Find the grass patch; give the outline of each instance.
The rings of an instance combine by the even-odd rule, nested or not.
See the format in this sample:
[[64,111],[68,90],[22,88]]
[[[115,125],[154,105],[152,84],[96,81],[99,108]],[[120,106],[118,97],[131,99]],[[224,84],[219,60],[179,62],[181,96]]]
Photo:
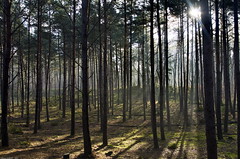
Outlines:
[[54,121],[49,125],[54,126],[58,126],[59,124],[59,122],[58,121]]
[[19,145],[27,147],[31,145],[30,144],[28,141],[21,141],[20,140]]
[[234,159],[238,157],[237,154],[238,153],[226,152],[225,157],[228,158]]
[[14,134],[21,134],[19,135],[23,134],[22,128],[18,126],[14,125],[10,125],[9,128],[9,133]]
[[173,150],[175,150],[177,147],[177,143],[169,143],[168,145],[168,149]]

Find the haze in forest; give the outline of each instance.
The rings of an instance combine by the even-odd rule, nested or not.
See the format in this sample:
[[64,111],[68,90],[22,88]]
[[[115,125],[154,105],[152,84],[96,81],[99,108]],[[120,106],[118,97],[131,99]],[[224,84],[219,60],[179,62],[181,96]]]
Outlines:
[[240,158],[240,101],[239,38],[239,0],[148,0],[91,0],[69,0],[0,0],[0,105],[1,137],[0,158],[22,158],[26,159],[51,158],[104,158],[206,158],[210,159],[225,158]]

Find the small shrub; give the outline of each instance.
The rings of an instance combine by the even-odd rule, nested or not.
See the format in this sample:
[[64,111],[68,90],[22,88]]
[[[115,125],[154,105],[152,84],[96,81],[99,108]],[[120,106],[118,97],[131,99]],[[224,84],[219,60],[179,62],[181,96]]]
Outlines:
[[56,121],[55,121],[51,123],[51,126],[58,126],[59,123]]
[[14,134],[23,134],[22,128],[15,125],[10,125],[9,128],[9,133]]
[[28,147],[30,144],[28,141],[21,141],[20,140],[19,145]]
[[177,148],[177,143],[171,143],[168,145],[168,149],[169,149],[173,150]]
[[200,107],[196,109],[196,112],[203,112],[204,110],[204,108],[202,107]]

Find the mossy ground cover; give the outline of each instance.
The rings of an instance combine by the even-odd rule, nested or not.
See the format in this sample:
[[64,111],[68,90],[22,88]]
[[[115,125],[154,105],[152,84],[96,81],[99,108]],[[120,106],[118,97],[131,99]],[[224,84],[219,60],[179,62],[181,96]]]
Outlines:
[[[132,118],[123,123],[121,114],[122,108],[122,102],[118,106],[115,95],[114,116],[112,116],[110,111],[108,123],[108,135],[109,145],[102,148],[101,145],[102,135],[100,131],[100,124],[97,120],[97,110],[91,105],[92,108],[89,115],[90,121],[90,128],[93,152],[97,158],[145,158],[143,159],[172,158],[178,159],[185,158],[193,159],[196,158],[206,158],[205,127],[202,123],[203,119],[203,111],[197,111],[195,105],[189,104],[189,112],[190,116],[189,120],[191,125],[188,127],[184,127],[182,121],[182,116],[179,112],[179,106],[177,102],[170,101],[172,125],[170,130],[166,125],[165,132],[166,140],[160,140],[160,129],[158,126],[159,149],[154,149],[153,146],[151,131],[150,112],[150,105],[147,106],[147,120],[143,121],[143,110],[141,94],[136,94],[138,95],[133,96],[133,114]],[[16,113],[10,115],[9,135],[10,139],[10,148],[0,148],[0,157],[16,157],[26,159],[60,159],[66,153],[70,153],[70,158],[77,158],[83,151],[83,144],[81,120],[81,108],[76,108],[76,134],[74,137],[70,137],[70,108],[67,108],[66,118],[62,119],[62,111],[58,109],[57,102],[51,99],[50,112],[50,121],[46,122],[44,106],[41,115],[41,128],[37,134],[33,134],[34,119],[34,115],[32,112],[31,115],[31,123],[29,127],[25,127],[25,119],[20,118],[19,110],[16,110]],[[236,124],[231,124],[229,127],[229,134],[224,134],[224,140],[218,142],[218,154],[219,158],[226,158],[233,159],[237,157],[236,142]],[[34,112],[34,102],[31,105],[31,111]],[[157,120],[159,126],[159,115],[157,111]]]

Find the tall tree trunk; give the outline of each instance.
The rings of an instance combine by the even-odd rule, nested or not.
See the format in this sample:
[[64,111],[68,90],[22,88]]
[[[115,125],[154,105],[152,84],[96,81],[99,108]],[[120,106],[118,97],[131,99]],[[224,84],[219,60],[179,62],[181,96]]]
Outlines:
[[11,51],[11,5],[10,1],[6,0],[2,0],[3,10],[4,15],[3,16],[3,54],[2,58],[3,63],[2,74],[3,75],[2,80],[2,92],[1,99],[2,97],[1,103],[2,105],[1,132],[2,146],[5,147],[9,146],[8,127],[7,119],[8,109],[8,102],[9,78],[8,80],[9,72],[10,57]]
[[202,44],[202,37],[200,27],[200,23],[198,23],[198,33],[199,37],[198,35],[199,47],[199,54],[200,60],[199,58],[200,64],[200,77],[201,85],[200,83],[201,87],[201,96],[203,105],[205,105],[204,92],[204,87],[203,89],[204,85],[203,72],[204,72],[203,67],[203,59],[202,55],[203,57]]
[[[50,69],[51,53],[51,46],[52,42],[51,37],[52,39],[51,34],[51,13],[49,12],[49,37],[48,50],[49,54],[48,52],[48,57],[46,57],[46,62],[47,60],[46,64],[45,75],[46,73],[45,82],[46,82],[45,85],[45,93],[46,109],[46,118],[48,123],[49,119],[49,101],[48,86],[50,85],[49,81],[50,75]],[[49,5],[49,9],[50,11],[50,3]],[[57,92],[57,90],[54,91]]]
[[139,89],[141,88],[140,75],[140,46],[142,45],[138,45],[138,55],[137,53],[138,61],[137,74],[137,85]]
[[89,128],[88,106],[89,101],[88,86],[88,63],[87,46],[88,36],[87,32],[88,24],[88,9],[89,1],[87,0],[83,1],[82,2],[82,45],[82,84],[83,82],[82,89],[83,87],[82,94],[82,103],[83,101],[82,110],[82,116],[83,132],[84,148],[84,152],[85,156],[90,156],[92,153],[91,142]]
[[[185,83],[185,89],[184,93],[185,91],[184,95],[185,94],[184,98],[185,96],[184,103],[184,124],[185,126],[189,126],[188,115],[188,90],[189,84],[188,86],[189,82],[189,42],[190,44],[189,37],[189,17],[187,13],[187,53],[186,68]],[[187,10],[188,12],[188,7]]]
[[110,63],[109,70],[110,71],[109,74],[110,75],[109,79],[110,95],[110,104],[112,115],[114,114],[114,99],[113,84],[113,53],[112,38],[110,34],[110,50],[109,54],[110,52],[109,61],[109,65]]
[[154,148],[157,149],[159,148],[158,140],[157,135],[156,116],[156,112],[155,97],[155,88],[154,71],[154,37],[153,28],[154,30],[153,17],[154,9],[153,5],[153,0],[150,0],[151,9],[150,22],[151,23],[150,28],[150,56],[151,74],[151,107],[151,119],[152,129],[154,145]]
[[219,0],[215,0],[215,5],[216,27],[215,26],[216,30],[215,38],[216,40],[215,44],[216,54],[216,83],[217,81],[216,85],[217,89],[216,87],[216,110],[217,128],[217,135],[219,140],[223,139],[222,133],[222,129],[221,112],[221,91],[222,93],[221,88],[222,87],[221,84],[222,83],[221,81],[220,60],[219,43],[219,5]]
[[[11,97],[12,101],[12,113],[16,112],[15,111],[15,100],[14,95],[15,97],[15,91],[14,93],[15,88],[14,81],[12,83],[12,88],[11,86],[12,92],[12,99]],[[11,70],[12,68],[12,79],[14,79],[14,58],[13,56],[11,60],[12,66]]]
[[226,22],[225,5],[225,1],[223,1],[223,9],[222,7],[223,14],[222,18],[223,24],[223,46],[224,62],[224,78],[225,94],[225,104],[224,127],[224,133],[227,133],[228,131],[228,117],[229,113],[230,95],[230,89],[229,68],[229,55],[227,53],[227,43],[226,38],[227,40],[226,33]]
[[65,118],[66,110],[66,100],[67,92],[66,94],[67,86],[66,82],[67,71],[66,64],[67,66],[66,61],[66,44],[65,31],[63,31],[63,85],[62,100],[62,118]]
[[124,75],[123,79],[124,77],[123,84],[123,122],[127,121],[126,120],[126,112],[127,102],[126,98],[127,100],[126,95],[127,93],[126,92],[127,76],[127,17],[126,13],[127,7],[126,0],[124,0],[124,14],[125,12],[124,17],[124,70],[122,71],[124,71],[123,75],[124,73],[123,77]]
[[[31,25],[30,23],[31,19],[30,12],[29,10],[28,25],[28,43],[27,48],[28,46],[27,62],[27,94],[26,109],[26,116],[27,114],[26,121],[26,126],[28,127],[30,123],[30,109],[29,111],[30,107],[29,109],[30,95],[30,50],[31,52],[30,47],[30,25]],[[31,4],[31,0],[30,1],[29,3]]]
[[197,19],[195,19],[195,57],[196,55],[195,60],[195,73],[196,75],[195,80],[196,78],[195,83],[195,101],[197,105],[197,107],[198,111],[200,107],[199,100],[199,55],[198,40],[198,36],[197,23]]
[[37,21],[38,19],[37,26],[37,64],[36,69],[37,73],[36,94],[36,98],[35,115],[34,132],[35,133],[37,133],[37,131],[40,127],[40,113],[41,107],[42,101],[41,103],[42,83],[42,66],[41,62],[42,62],[41,58],[42,54],[41,39],[42,26],[41,22],[42,14],[42,1],[38,0],[37,3]]
[[132,28],[133,16],[132,18],[133,10],[133,0],[131,0],[130,3],[130,13],[131,11],[130,20],[130,47],[129,62],[129,119],[133,118],[132,117],[132,66],[133,68],[132,59],[132,47],[133,39]]
[[[80,43],[78,40],[77,47],[78,45],[77,50],[79,50],[77,54],[78,54],[78,60],[77,73],[78,71],[77,75],[78,83],[77,81],[77,86],[78,90],[81,90],[81,76],[80,67],[81,69],[80,64],[81,60],[80,47]],[[77,95],[78,93],[77,98],[78,108],[80,108],[80,97],[79,92],[81,91],[78,91]]]
[[[61,55],[62,54],[59,53],[58,57],[59,55],[58,61],[59,59],[58,63],[59,61],[59,84],[58,88],[59,86],[58,90],[59,89],[58,93],[59,99],[59,110],[63,109],[62,108],[62,97],[61,93],[62,85],[62,79],[61,81],[62,77],[61,79],[62,75],[62,67],[61,63],[62,65],[61,60]],[[59,43],[60,39],[59,33],[58,31],[57,42],[57,49],[60,53],[60,48],[59,49],[60,41]]]
[[239,21],[238,14],[238,0],[234,0],[234,48],[235,66],[235,77],[237,93],[237,110],[238,114],[237,119],[238,123],[237,132],[237,142],[238,158],[240,158],[240,80],[239,63],[239,32],[238,19]]
[[216,138],[215,125],[214,108],[213,87],[213,47],[212,34],[210,29],[211,23],[209,12],[208,0],[201,0],[201,12],[202,12],[201,16],[203,27],[202,26],[203,40],[203,53],[204,73],[204,78],[205,98],[204,112],[206,128],[205,129],[206,133],[207,151],[207,155],[209,159],[217,159],[217,147]]
[[75,46],[76,40],[76,31],[75,27],[76,27],[75,25],[76,21],[76,0],[73,0],[73,35],[72,39],[73,37],[72,46],[72,77],[71,81],[72,79],[71,86],[71,98],[70,102],[71,112],[71,136],[74,136],[75,134],[75,54],[76,50]]
[[[3,71],[2,73],[3,63],[3,40],[2,42],[3,38],[3,34],[1,34],[5,32],[1,30],[0,31],[0,79],[2,79],[2,75]],[[0,80],[0,90],[2,90],[2,80]],[[2,100],[0,100],[0,106],[2,106]],[[2,29],[5,28],[3,26],[5,25],[2,25],[2,28],[0,26],[0,29]],[[13,90],[12,92],[12,98],[13,96]],[[13,63],[12,61],[12,65],[13,67]],[[0,95],[1,96],[2,96],[1,92]]]
[[107,83],[108,83],[107,80],[107,4],[106,0],[104,0],[104,55],[103,59],[104,65],[104,84],[103,97],[104,95],[103,104],[103,135],[103,146],[107,146],[108,145],[107,132],[107,121],[108,105],[108,100],[107,102],[108,97],[107,90],[108,92]]
[[99,39],[99,96],[100,104],[99,108],[100,106],[99,114],[101,115],[99,115],[101,119],[101,129],[102,131],[103,123],[102,117],[103,111],[103,87],[102,76],[103,78],[102,74],[103,70],[102,72],[102,39],[101,41],[102,37],[101,24],[101,0],[99,0],[98,3],[98,13],[99,19],[98,23]]
[[146,119],[146,110],[147,104],[146,89],[146,76],[145,69],[146,71],[145,66],[145,53],[144,49],[145,45],[144,31],[145,29],[143,25],[143,29],[142,42],[142,48],[141,52],[142,58],[142,85],[143,89],[142,87],[143,91],[142,89],[143,95],[143,110],[144,122]]
[[21,96],[21,118],[25,117],[24,116],[24,83],[23,64],[24,66],[23,61],[23,54],[22,50],[21,37],[21,31],[19,30],[19,42],[18,46],[19,45],[18,49],[19,53],[18,51],[19,55],[19,63],[20,71],[19,69],[20,73],[19,71],[20,80]]
[[166,22],[165,27],[165,69],[166,73],[165,71],[166,88],[166,102],[167,118],[167,124],[169,129],[171,129],[170,113],[169,98],[169,75],[168,58],[168,9],[167,11],[168,7],[168,2],[169,1],[165,0],[165,24]]
[[158,0],[157,3],[157,15],[158,31],[158,35],[159,39],[158,37],[159,42],[158,40],[159,48],[158,46],[159,50],[159,69],[160,91],[160,100],[159,102],[160,106],[159,110],[160,108],[160,125],[161,139],[164,140],[165,140],[164,123],[163,109],[165,106],[163,105],[165,105],[164,101],[163,97],[164,99],[164,88],[163,71],[163,60],[162,47],[161,32],[160,19],[160,15],[159,10],[160,12],[160,5]]
[[184,104],[184,100],[183,102],[184,98],[183,83],[183,69],[184,71],[183,66],[184,62],[183,62],[184,46],[184,37],[183,22],[183,8],[181,9],[180,20],[180,39],[179,43],[180,47],[179,45],[180,49],[179,47],[180,51],[180,97],[179,95],[180,99],[179,97],[180,103],[180,112],[184,111],[183,110]]
[[118,59],[118,47],[117,42],[115,45],[116,49],[115,54],[116,52],[116,73],[117,87],[117,105],[121,104],[120,103],[119,99],[120,95],[120,85],[119,74]]

